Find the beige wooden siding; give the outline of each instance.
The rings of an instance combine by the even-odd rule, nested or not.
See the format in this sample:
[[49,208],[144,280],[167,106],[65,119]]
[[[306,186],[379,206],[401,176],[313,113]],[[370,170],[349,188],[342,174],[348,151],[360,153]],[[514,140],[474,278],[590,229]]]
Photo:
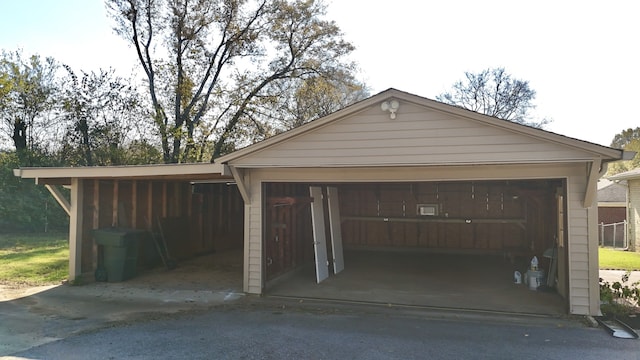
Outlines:
[[638,251],[640,248],[640,180],[628,180],[629,201],[628,210],[628,219],[629,229],[628,231],[630,247],[632,251]]
[[[244,290],[246,293],[261,294],[263,285],[262,262],[263,257],[262,252],[262,216],[261,211],[262,207],[261,202],[261,183],[255,181],[248,184],[250,191],[251,203],[246,206],[245,217],[245,257]],[[249,177],[244,178],[249,180]]]
[[315,168],[250,169],[253,181],[287,182],[390,182],[417,181],[478,180],[534,179],[563,178],[570,176],[584,176],[584,166],[579,166],[563,164],[517,165],[477,166],[460,166],[450,167],[444,166],[418,167],[406,167],[386,168],[382,167],[342,168]]
[[232,161],[235,166],[243,167],[260,166],[358,166],[391,164],[398,165],[433,164],[493,163],[502,162],[542,162],[587,159],[585,153],[560,144],[556,144],[495,127],[470,119],[457,117],[408,103],[402,103],[396,119],[392,120],[376,106],[356,115],[332,123],[239,159]]
[[567,199],[568,213],[568,246],[569,268],[569,296],[570,314],[590,315],[590,286],[589,269],[590,265],[589,260],[589,226],[587,209],[583,207],[583,201],[587,183],[585,176],[571,176],[568,181]]

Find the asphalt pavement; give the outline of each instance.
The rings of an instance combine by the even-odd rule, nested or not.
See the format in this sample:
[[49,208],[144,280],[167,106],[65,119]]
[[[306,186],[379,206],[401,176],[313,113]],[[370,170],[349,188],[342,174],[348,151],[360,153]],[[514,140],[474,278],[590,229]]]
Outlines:
[[[31,359],[81,359],[223,358],[363,358],[539,358],[543,349],[544,358],[581,359],[640,359],[640,340],[622,340],[613,338],[602,328],[590,326],[584,317],[565,316],[559,317],[505,315],[486,312],[452,311],[420,308],[328,302],[297,301],[272,297],[245,296],[237,288],[222,288],[208,291],[150,286],[146,283],[124,282],[120,283],[93,283],[83,286],[60,285],[27,290],[21,293],[0,288],[0,356],[13,356]],[[603,272],[607,281],[617,281],[625,273]],[[505,349],[503,354],[492,349]],[[468,349],[481,349],[484,353]]]
[[638,359],[640,352],[640,340],[615,339],[600,328],[587,327],[578,319],[538,317],[525,317],[484,314],[432,312],[416,309],[308,302],[294,302],[282,299],[246,298],[226,306],[156,317],[78,334],[12,354],[13,358],[24,359],[372,359],[593,359]]

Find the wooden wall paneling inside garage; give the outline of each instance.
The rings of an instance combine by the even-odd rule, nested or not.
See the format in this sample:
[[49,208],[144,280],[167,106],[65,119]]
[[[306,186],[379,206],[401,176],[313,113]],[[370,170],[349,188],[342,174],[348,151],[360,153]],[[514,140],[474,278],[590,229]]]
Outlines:
[[[404,185],[408,188],[403,197],[403,216],[411,218],[415,217],[417,213],[417,185],[412,183]],[[415,222],[403,222],[405,244],[406,246],[415,247],[419,246],[419,223]]]
[[[526,187],[532,184],[522,183],[512,184],[506,181],[486,181],[474,182],[465,182],[370,184],[343,185],[341,192],[341,214],[346,218],[343,225],[344,242],[346,246],[365,247],[417,247],[453,250],[478,250],[501,251],[507,247],[521,247],[538,234],[541,219],[537,217],[529,220],[529,226],[537,229],[527,233],[527,224],[514,220],[523,220],[526,216],[523,197],[518,195],[520,186]],[[439,214],[434,218],[417,215],[417,204],[429,204],[438,206]],[[540,187],[542,183],[533,183],[534,187]],[[542,188],[540,197],[547,193]]]
[[116,226],[124,228],[135,228],[133,217],[133,208],[134,210],[132,198],[133,189],[131,181],[116,181],[118,192],[113,196],[117,195],[116,220]]
[[[526,238],[526,232],[530,226],[539,226],[536,224],[529,224],[528,222],[523,226],[525,227],[514,224],[505,224],[503,227],[504,246],[508,248],[515,248],[521,253],[529,250],[529,245]],[[506,218],[526,218],[524,201],[523,197],[519,195],[518,189],[513,186],[506,186],[503,190],[503,200],[502,204],[503,208],[503,216]]]
[[[460,213],[459,217],[470,220],[474,219],[474,208],[473,204],[475,201],[475,187],[473,182],[471,183],[462,183],[459,190],[459,199]],[[462,223],[458,224],[460,229],[460,249],[473,249],[475,246],[475,224],[471,222],[469,223]]]
[[[487,203],[489,191],[489,185],[485,183],[479,183],[475,182],[473,186],[472,198],[473,218],[487,218],[488,214]],[[476,223],[474,226],[474,248],[479,249],[488,249],[490,240],[491,233],[490,229],[492,224],[482,223]]]
[[[264,246],[265,250],[266,276],[267,280],[271,280],[285,273],[298,267],[306,262],[313,259],[313,243],[311,226],[309,185],[284,183],[266,183],[265,225]],[[314,201],[322,201],[322,199],[314,199]]]
[[[502,218],[502,212],[500,208],[501,189],[496,184],[489,184],[485,202],[487,211],[486,216],[489,218]],[[498,250],[504,248],[503,228],[503,224],[492,223],[490,228],[489,249]]]
[[[444,183],[439,186],[440,199],[443,206],[444,216],[448,218],[461,218],[464,210],[462,202],[466,191],[466,184],[452,183]],[[447,249],[457,249],[461,248],[462,224],[456,223],[445,223],[440,224],[445,229],[443,238],[440,242],[440,247]]]
[[[379,202],[372,184],[368,186],[364,186],[359,190],[358,197],[353,203],[353,207],[356,209],[355,214],[363,216],[380,216],[379,206]],[[356,244],[361,245],[378,244],[379,240],[380,232],[386,229],[385,224],[377,223],[369,223],[362,221],[357,221],[355,222],[358,226],[359,230],[358,234],[359,238]]]
[[[438,185],[434,183],[416,183],[417,193],[417,197],[416,208],[413,213],[417,215],[417,204],[431,204],[438,205],[439,212],[441,209],[438,190]],[[419,236],[420,240],[418,246],[434,248],[438,247],[438,242],[440,230],[439,224],[435,223],[426,223],[418,223],[420,232]]]
[[[391,185],[378,185],[376,191],[380,204],[380,212],[382,217],[406,217],[406,202],[405,197],[408,192],[408,185],[404,184],[395,184]],[[380,245],[385,246],[401,246],[406,245],[405,231],[405,223],[391,222],[385,222],[385,230],[380,239]]]
[[99,214],[98,228],[108,227],[112,227],[114,207],[113,206],[113,182],[105,180],[99,180],[99,205],[98,216]]

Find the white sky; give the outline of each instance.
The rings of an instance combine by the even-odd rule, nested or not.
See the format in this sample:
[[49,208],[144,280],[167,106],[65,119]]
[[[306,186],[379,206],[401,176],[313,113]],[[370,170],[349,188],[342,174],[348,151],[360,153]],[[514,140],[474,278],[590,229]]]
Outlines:
[[[360,65],[363,80],[370,86],[373,94],[391,87],[433,99],[463,77],[465,71],[478,72],[486,68],[503,67],[514,77],[528,81],[536,93],[537,116],[554,119],[546,130],[608,146],[615,135],[625,129],[640,126],[636,108],[640,98],[640,1],[629,0],[595,1],[548,0],[526,1],[500,0],[457,0],[435,1],[399,0],[380,2],[369,0],[326,0],[329,4],[328,18],[335,20],[343,30],[347,39],[358,48],[352,56]],[[0,0],[0,49],[12,51],[21,47],[26,55],[36,53],[42,56],[50,56],[79,70],[95,70],[112,66],[126,74],[135,61],[135,54],[113,33],[102,0]]]

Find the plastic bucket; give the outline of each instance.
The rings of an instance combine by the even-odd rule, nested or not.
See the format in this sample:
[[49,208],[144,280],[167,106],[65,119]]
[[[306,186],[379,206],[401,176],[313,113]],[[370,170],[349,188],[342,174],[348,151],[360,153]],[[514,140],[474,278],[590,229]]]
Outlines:
[[544,285],[545,283],[545,276],[544,271],[540,270],[529,270],[526,274],[527,278],[527,282],[530,290],[537,290],[539,286]]

